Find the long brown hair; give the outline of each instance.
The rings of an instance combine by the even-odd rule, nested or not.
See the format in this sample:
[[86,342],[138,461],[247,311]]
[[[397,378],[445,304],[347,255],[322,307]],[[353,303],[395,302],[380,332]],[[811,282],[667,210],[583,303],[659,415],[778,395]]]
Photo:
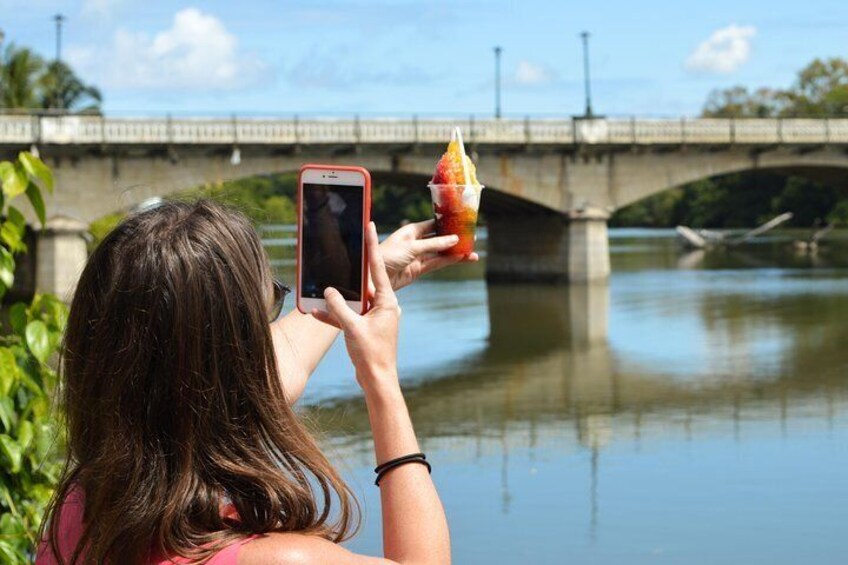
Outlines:
[[[51,505],[47,537],[58,554],[59,511],[68,494],[80,488],[85,498],[84,531],[70,562],[142,563],[157,554],[205,560],[226,544],[246,535],[279,531],[312,533],[336,541],[344,540],[358,524],[359,514],[355,498],[287,403],[277,369],[268,318],[272,282],[268,260],[254,229],[243,215],[207,200],[195,203],[169,202],[127,218],[100,243],[85,266],[72,303],[63,351],[61,400],[66,420],[69,448],[66,468]],[[236,507],[238,520],[222,516],[221,506],[228,501]]]

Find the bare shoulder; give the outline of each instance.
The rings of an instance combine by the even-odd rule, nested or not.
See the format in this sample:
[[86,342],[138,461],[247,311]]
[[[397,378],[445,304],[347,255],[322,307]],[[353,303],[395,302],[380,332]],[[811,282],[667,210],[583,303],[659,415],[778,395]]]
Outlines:
[[244,545],[239,552],[238,565],[321,565],[331,563],[337,565],[388,565],[393,562],[384,559],[365,556],[354,553],[335,543],[316,536],[294,533],[274,533],[256,539]]

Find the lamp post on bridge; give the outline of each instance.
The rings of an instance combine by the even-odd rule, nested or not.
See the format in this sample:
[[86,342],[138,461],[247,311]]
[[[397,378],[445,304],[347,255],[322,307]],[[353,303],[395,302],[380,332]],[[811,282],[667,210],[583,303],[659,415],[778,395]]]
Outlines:
[[58,13],[53,16],[56,27],[56,55],[55,59],[57,63],[61,61],[61,40],[62,28],[63,22],[67,19],[62,13]]
[[502,115],[501,110],[501,60],[502,48],[499,46],[494,47],[495,63],[495,118],[500,119]]
[[589,118],[593,117],[591,102],[590,71],[589,60],[589,44],[588,44],[590,35],[588,31],[583,31],[580,35],[583,47],[584,69],[585,101],[585,110],[584,117]]
[[62,27],[67,18],[62,13],[58,13],[53,16],[56,29],[56,52],[54,66],[54,79],[55,96],[53,96],[53,101],[58,110],[62,110],[63,102],[59,93],[59,82],[61,75],[60,62],[61,64],[61,57]]
[[[3,54],[3,45],[5,37],[4,31],[0,28],[0,73],[3,69],[3,63],[4,59]],[[0,74],[0,109],[4,108],[2,86],[3,84],[2,77]]]

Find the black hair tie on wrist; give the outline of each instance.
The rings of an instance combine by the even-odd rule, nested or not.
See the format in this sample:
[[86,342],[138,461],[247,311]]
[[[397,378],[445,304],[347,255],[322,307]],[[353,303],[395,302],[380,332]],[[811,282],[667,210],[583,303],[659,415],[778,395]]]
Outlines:
[[378,486],[381,480],[386,473],[397,467],[410,463],[414,463],[421,464],[427,467],[428,473],[431,473],[432,469],[430,463],[426,461],[426,455],[423,453],[416,453],[396,458],[377,466],[374,470],[377,475],[374,485]]

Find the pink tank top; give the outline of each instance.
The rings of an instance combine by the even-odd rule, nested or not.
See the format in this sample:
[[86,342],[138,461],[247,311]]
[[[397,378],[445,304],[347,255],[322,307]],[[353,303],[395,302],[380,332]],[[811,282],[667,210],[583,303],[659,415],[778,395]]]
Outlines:
[[[59,514],[59,527],[58,552],[66,561],[71,558],[83,531],[84,494],[78,489],[73,489],[68,495],[62,505]],[[208,565],[236,565],[241,547],[255,538],[249,537],[232,544],[221,550],[208,561]],[[52,548],[45,539],[39,545],[35,565],[58,565],[58,560],[54,552],[56,548]],[[191,563],[186,559],[178,557],[171,559],[152,559],[149,565],[177,565]],[[230,507],[223,510],[226,514],[234,513],[234,508]]]

